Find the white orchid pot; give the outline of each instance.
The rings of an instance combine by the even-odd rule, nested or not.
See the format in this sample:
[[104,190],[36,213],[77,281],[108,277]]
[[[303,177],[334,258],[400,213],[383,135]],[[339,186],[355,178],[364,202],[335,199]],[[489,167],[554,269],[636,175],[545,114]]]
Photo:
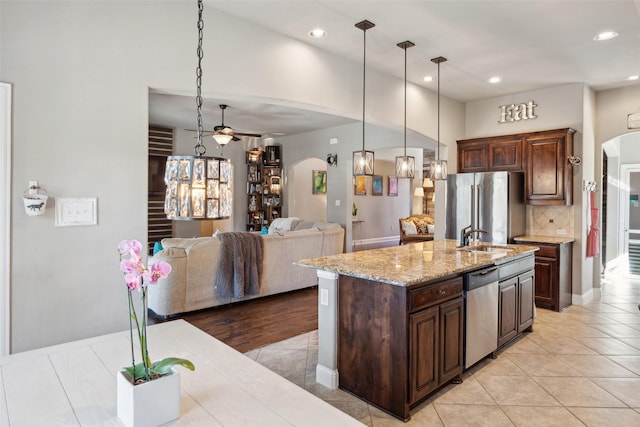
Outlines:
[[149,427],[163,425],[180,417],[180,377],[178,371],[172,370],[172,373],[150,381],[136,385],[132,384],[127,373],[120,370],[117,375],[117,415],[126,427]]

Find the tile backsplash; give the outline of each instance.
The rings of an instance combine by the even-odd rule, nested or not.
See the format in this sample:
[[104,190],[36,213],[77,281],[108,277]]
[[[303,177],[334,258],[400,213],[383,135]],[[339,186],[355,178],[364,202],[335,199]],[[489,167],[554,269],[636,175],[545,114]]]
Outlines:
[[526,210],[527,219],[526,222],[526,232],[528,235],[551,236],[574,236],[574,206],[541,206],[527,205]]

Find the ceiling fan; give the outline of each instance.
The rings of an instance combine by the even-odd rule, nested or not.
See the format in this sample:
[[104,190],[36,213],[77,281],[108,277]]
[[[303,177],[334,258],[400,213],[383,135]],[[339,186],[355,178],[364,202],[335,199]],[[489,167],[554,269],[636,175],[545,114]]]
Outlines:
[[[256,137],[259,138],[263,135],[252,133],[235,132],[231,127],[224,125],[224,113],[228,106],[225,104],[220,104],[219,106],[222,112],[222,120],[220,125],[215,126],[213,131],[203,132],[203,136],[207,136],[211,135],[218,143],[223,146],[227,144],[230,140],[237,141],[241,140],[238,136]],[[191,131],[195,131],[196,130],[188,129]]]

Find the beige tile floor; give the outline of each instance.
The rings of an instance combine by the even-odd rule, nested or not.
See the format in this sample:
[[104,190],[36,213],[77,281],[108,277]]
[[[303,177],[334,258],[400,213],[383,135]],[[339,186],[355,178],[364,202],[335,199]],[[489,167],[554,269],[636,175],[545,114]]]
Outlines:
[[538,309],[533,331],[499,352],[497,360],[485,359],[463,374],[464,382],[458,385],[449,385],[413,410],[411,420],[405,424],[341,390],[330,390],[315,383],[315,365],[317,361],[317,332],[312,332],[246,353],[250,357],[369,426],[608,426],[640,426],[640,301],[640,281],[622,277],[609,277],[603,282],[602,296],[583,306],[572,305],[561,313]]

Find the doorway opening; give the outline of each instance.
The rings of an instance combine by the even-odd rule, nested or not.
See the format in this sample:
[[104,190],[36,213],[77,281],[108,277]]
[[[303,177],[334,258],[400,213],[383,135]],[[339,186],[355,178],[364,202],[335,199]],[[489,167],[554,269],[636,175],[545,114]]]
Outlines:
[[637,144],[640,140],[640,133],[636,132],[615,138],[603,144],[602,159],[603,178],[602,183],[602,252],[603,276],[606,281],[622,279],[640,280],[640,153],[637,153]]

